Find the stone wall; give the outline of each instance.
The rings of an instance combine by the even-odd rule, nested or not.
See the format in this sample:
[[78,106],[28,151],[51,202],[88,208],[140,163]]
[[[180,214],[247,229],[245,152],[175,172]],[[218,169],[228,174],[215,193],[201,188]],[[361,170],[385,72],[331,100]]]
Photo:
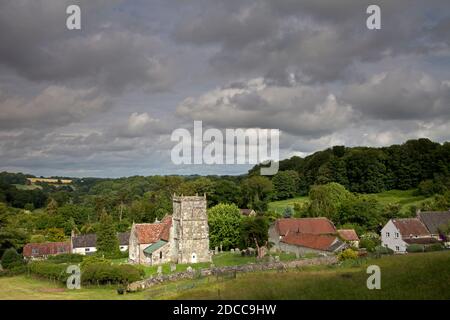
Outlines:
[[327,256],[329,257],[324,257],[309,259],[297,260],[286,262],[274,262],[250,264],[212,268],[206,269],[201,269],[198,271],[189,271],[174,273],[166,275],[156,275],[144,280],[139,281],[129,284],[127,290],[132,292],[145,289],[164,282],[171,281],[175,281],[185,279],[193,279],[199,276],[199,275],[203,277],[224,274],[224,273],[235,272],[240,273],[271,270],[285,270],[293,268],[316,265],[328,265],[337,263],[337,256]]

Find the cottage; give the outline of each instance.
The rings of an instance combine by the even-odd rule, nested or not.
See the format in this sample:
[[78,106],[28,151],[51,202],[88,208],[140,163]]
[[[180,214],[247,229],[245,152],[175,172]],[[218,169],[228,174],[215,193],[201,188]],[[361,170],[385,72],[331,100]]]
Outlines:
[[293,253],[297,255],[303,255],[306,253],[328,253],[343,250],[347,245],[338,238],[336,229],[332,222],[325,218],[288,218],[286,219],[278,219],[269,227],[269,240],[272,245],[271,251],[279,251]]
[[23,256],[28,259],[44,259],[49,256],[61,254],[66,254],[71,253],[71,247],[69,242],[49,242],[47,243],[29,243],[24,246],[23,251]]
[[[96,234],[91,233],[93,234],[76,235],[72,232],[71,241],[71,245],[72,253],[84,255],[91,255],[97,251],[97,245],[96,247],[97,238]],[[130,234],[130,232],[126,232],[122,233],[118,233],[117,235],[120,247],[120,251],[124,252],[128,250],[128,245]]]
[[211,255],[209,249],[209,230],[206,209],[206,196],[201,197],[197,196],[173,196],[173,215],[166,216],[161,222],[138,224],[133,224],[129,240],[129,261],[133,263],[152,265],[156,265],[168,262],[179,263],[211,262]]
[[443,234],[442,229],[446,226],[450,226],[450,211],[435,211],[421,212],[420,209],[417,213],[417,218],[421,220],[428,230],[433,238],[444,241],[447,246],[450,246],[450,234]]
[[338,234],[341,238],[344,241],[350,244],[352,247],[359,248],[359,238],[355,230],[353,229],[340,229],[336,231],[338,232]]
[[438,242],[435,238],[433,238],[428,230],[419,218],[405,218],[403,219],[392,219],[381,229],[381,235],[382,245],[393,250],[396,253],[405,253],[409,244],[422,244],[426,245]]

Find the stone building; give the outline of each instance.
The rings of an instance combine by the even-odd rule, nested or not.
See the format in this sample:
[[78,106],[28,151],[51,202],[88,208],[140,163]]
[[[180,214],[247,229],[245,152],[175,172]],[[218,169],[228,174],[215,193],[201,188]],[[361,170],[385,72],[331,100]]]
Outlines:
[[173,196],[173,214],[165,217],[161,222],[138,224],[133,224],[130,236],[129,245],[129,262],[150,265],[155,265],[169,262],[182,263],[210,262],[211,258],[209,250],[209,231],[206,208],[206,196]]

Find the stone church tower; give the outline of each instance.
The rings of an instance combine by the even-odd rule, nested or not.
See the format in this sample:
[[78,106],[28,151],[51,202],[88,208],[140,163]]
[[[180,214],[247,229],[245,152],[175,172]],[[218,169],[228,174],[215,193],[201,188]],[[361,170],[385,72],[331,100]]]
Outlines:
[[173,196],[173,206],[172,225],[170,235],[170,241],[172,261],[178,263],[187,263],[210,262],[211,258],[209,247],[209,231],[206,207],[206,196]]

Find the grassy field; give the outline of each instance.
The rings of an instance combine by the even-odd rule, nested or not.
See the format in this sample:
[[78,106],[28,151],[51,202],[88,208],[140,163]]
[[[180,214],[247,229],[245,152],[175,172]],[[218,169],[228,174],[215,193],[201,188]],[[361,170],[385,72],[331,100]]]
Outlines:
[[[450,299],[450,251],[388,256],[377,259],[360,260],[356,263],[337,266],[306,267],[302,269],[283,272],[274,271],[239,274],[236,279],[220,280],[212,277],[174,282],[156,286],[144,291],[122,295],[118,295],[115,287],[92,287],[79,290],[69,290],[49,281],[38,280],[24,276],[19,276],[7,278],[0,278],[0,299],[80,299],[84,300],[135,299],[232,299],[236,300],[259,299],[442,299]],[[366,270],[368,265],[378,265],[381,269],[381,290],[368,290],[366,286],[367,275]]]
[[[410,190],[392,190],[374,194],[371,195],[375,197],[384,205],[391,204],[401,204],[401,213],[404,214],[410,213],[411,207],[420,205],[424,201],[431,199],[423,196],[414,195],[415,190],[414,189]],[[269,210],[271,210],[279,213],[283,213],[286,207],[290,206],[293,210],[294,203],[298,202],[303,203],[309,200],[308,196],[304,196],[280,201],[269,202]]]
[[42,187],[41,186],[32,184],[33,185],[12,184],[19,190],[29,190],[42,189]]
[[[237,279],[214,284],[201,285],[191,290],[164,297],[175,299],[232,299],[237,300],[260,299],[397,299],[450,299],[450,251],[442,252],[389,256],[378,259],[369,259],[356,266],[316,267],[307,268],[302,271],[274,272],[264,272],[239,275]],[[366,268],[373,263],[381,268],[381,290],[368,290],[366,286],[367,277]]]

